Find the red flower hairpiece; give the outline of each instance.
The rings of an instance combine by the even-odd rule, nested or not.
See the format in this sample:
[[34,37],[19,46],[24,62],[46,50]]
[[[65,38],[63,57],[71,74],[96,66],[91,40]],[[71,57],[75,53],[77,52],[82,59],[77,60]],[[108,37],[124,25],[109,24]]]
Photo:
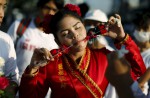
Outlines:
[[66,4],[64,8],[74,12],[78,14],[80,16],[81,16],[81,12],[79,7],[76,5],[70,4]]

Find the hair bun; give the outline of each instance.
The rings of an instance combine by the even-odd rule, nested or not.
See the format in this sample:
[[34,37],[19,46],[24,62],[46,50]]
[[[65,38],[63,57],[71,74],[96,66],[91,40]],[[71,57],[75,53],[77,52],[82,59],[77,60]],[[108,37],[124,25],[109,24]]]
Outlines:
[[80,16],[81,16],[81,12],[79,7],[76,5],[70,4],[66,4],[64,8],[74,12],[78,14]]

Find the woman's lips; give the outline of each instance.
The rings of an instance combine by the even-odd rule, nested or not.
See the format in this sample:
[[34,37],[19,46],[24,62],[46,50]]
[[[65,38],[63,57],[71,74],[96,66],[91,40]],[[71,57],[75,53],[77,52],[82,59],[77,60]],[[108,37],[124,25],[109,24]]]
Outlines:
[[75,45],[76,45],[83,41],[87,41],[88,39],[86,36],[84,39],[80,40],[76,40],[72,43]]

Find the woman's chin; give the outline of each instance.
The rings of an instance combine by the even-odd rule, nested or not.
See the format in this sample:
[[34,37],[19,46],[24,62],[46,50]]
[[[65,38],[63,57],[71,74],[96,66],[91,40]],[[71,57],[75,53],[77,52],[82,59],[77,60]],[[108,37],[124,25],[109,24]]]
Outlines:
[[79,52],[85,50],[86,46],[86,44],[77,44],[75,45],[74,45],[72,50],[77,51],[75,52]]

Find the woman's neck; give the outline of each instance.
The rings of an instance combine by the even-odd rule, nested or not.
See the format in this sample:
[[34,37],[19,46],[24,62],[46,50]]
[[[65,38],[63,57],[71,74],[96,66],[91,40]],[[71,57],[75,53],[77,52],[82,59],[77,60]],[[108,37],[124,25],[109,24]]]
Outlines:
[[79,59],[85,54],[86,50],[85,48],[83,51],[77,52],[71,52],[70,50],[69,56],[75,61],[81,61]]

